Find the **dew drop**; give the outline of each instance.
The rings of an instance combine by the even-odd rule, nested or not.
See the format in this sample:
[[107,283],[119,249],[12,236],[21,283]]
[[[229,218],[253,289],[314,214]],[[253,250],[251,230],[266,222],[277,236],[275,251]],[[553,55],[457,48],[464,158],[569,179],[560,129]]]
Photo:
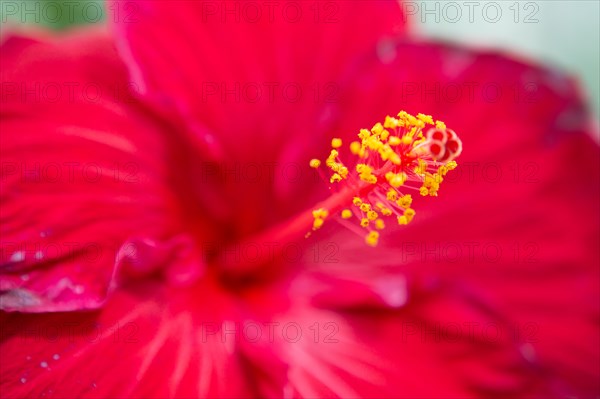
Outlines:
[[23,377],[20,379],[20,381],[22,384],[26,383],[27,379]]
[[402,277],[396,278],[388,278],[377,281],[374,286],[375,291],[387,305],[393,308],[400,308],[406,304],[408,297],[406,280]]
[[20,276],[21,280],[24,281],[28,281],[30,278],[28,274],[24,274]]
[[20,262],[24,260],[25,259],[25,255],[24,251],[19,251],[15,252],[11,255],[10,260],[12,262]]
[[380,61],[384,64],[390,64],[396,59],[398,54],[395,46],[393,41],[387,39],[383,39],[378,42],[376,47],[377,55]]
[[76,285],[74,288],[74,292],[77,294],[82,294],[84,291],[84,287],[81,285]]
[[536,359],[536,353],[534,347],[529,343],[525,343],[519,348],[522,355],[525,359],[531,363],[534,363]]
[[42,368],[46,368],[48,367],[48,363],[44,361],[43,360],[40,364],[40,365]]
[[37,251],[34,256],[36,260],[41,260],[44,256],[43,252],[41,251]]
[[53,357],[54,360],[59,360],[60,358],[61,357],[57,354],[54,354]]

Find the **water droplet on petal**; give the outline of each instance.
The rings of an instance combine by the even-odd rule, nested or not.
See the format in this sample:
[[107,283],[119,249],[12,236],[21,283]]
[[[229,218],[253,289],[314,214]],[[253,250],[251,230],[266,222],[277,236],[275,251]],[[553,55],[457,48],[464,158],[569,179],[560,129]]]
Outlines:
[[26,383],[27,379],[23,377],[20,379],[20,381],[22,384]]
[[526,344],[521,345],[519,349],[522,355],[525,359],[531,363],[534,363],[536,359],[536,355],[534,347],[529,343],[524,343]]
[[60,358],[61,357],[57,354],[54,354],[53,357],[54,360],[59,360]]
[[374,288],[375,290],[386,304],[394,308],[398,308],[406,304],[407,300],[407,286],[405,278],[401,277],[389,277],[377,281]]
[[15,252],[11,255],[10,260],[12,262],[20,262],[24,260],[25,258],[25,252],[23,251],[19,251]]
[[41,251],[37,251],[34,256],[36,260],[41,260],[44,256],[43,252]]
[[378,42],[376,47],[377,55],[380,61],[384,64],[389,64],[393,62],[396,58],[398,54],[397,55],[397,50],[395,45],[393,41],[388,39],[383,39]]

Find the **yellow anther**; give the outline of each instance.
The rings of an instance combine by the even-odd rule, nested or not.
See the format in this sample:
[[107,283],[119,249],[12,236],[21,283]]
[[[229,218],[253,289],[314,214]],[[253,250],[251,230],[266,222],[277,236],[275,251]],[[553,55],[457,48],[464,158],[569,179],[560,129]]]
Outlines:
[[338,148],[342,146],[342,140],[339,138],[333,138],[331,142],[331,146],[334,148]]
[[371,209],[371,205],[367,203],[363,203],[359,206],[361,211],[365,212],[369,212]]
[[339,154],[338,150],[332,149],[328,158],[329,159],[333,160],[337,158]]
[[323,208],[319,208],[319,209],[314,210],[313,209],[312,214],[314,218],[313,226],[313,230],[317,230],[318,229],[324,224],[324,219],[330,214],[327,210]]
[[437,174],[426,173],[425,176],[423,183],[423,186],[427,188],[433,188],[437,190],[439,188],[439,184],[443,181],[443,179],[440,175],[436,173]]
[[317,168],[321,165],[321,161],[317,159],[311,159],[309,164],[311,168]]
[[324,219],[319,218],[315,218],[313,224],[313,230],[317,230],[317,229],[321,228],[324,223]]
[[353,141],[350,145],[350,149],[351,153],[355,155],[359,155],[361,150],[361,143],[357,141]]
[[359,178],[364,181],[369,183],[374,184],[378,181],[377,180],[376,176],[372,175],[372,169],[368,165],[362,164],[357,164],[356,167],[357,172],[359,172]]
[[383,230],[385,228],[385,224],[383,220],[382,219],[378,219],[375,221],[375,225],[376,229],[381,230]]
[[367,173],[371,173],[372,170],[371,169],[368,165],[359,163],[359,164],[356,165],[356,171],[360,173],[366,172]]
[[367,147],[369,149],[373,151],[376,151],[383,147],[383,144],[378,136],[372,136],[367,139],[363,140],[363,145]]
[[388,208],[385,208],[381,209],[381,211],[382,215],[387,216],[391,216],[393,212],[392,211],[392,210]]
[[331,176],[330,181],[330,183],[336,183],[341,181],[342,179],[342,178],[339,173],[335,173]]
[[417,116],[417,118],[424,122],[424,123],[433,125],[434,123],[432,116],[419,113]]
[[367,218],[362,218],[360,223],[362,227],[368,227],[370,222],[369,221]]
[[390,146],[396,146],[400,144],[401,144],[401,140],[399,137],[395,136],[391,136],[390,138],[389,136],[388,142]]
[[372,210],[367,212],[367,218],[371,221],[373,221],[377,219],[379,215],[378,214],[378,213]]
[[390,134],[391,133],[387,130],[383,130],[380,135],[381,139],[381,140],[386,141],[388,138]]
[[403,185],[407,179],[407,175],[403,172],[396,174],[389,180],[389,182],[392,187],[397,188]]
[[427,196],[429,193],[429,189],[425,187],[421,187],[419,191],[422,196]]
[[344,209],[341,213],[342,218],[344,219],[348,219],[352,217],[352,211],[348,209]]
[[368,245],[373,247],[377,246],[379,237],[379,233],[375,231],[372,231],[366,236],[365,241]]
[[392,188],[390,188],[386,194],[386,198],[391,201],[395,201],[398,199],[398,195],[396,191]]
[[457,166],[457,162],[455,161],[450,161],[445,165],[449,171],[454,170]]
[[444,122],[438,120],[437,122],[436,120],[435,126],[436,124],[436,128],[444,130],[446,129],[446,126]]
[[315,219],[318,218],[326,218],[329,214],[329,213],[326,209],[322,208],[318,208],[320,209],[313,210],[312,213],[312,214]]
[[407,194],[398,199],[397,204],[399,206],[403,208],[408,208],[411,206],[412,202],[412,196],[409,194]]
[[418,161],[418,165],[416,166],[414,170],[416,174],[423,175],[424,175],[427,169],[427,164],[424,160],[420,159]]
[[344,166],[340,166],[338,172],[341,176],[343,179],[347,178],[348,174],[349,173],[347,168]]
[[401,139],[402,144],[406,145],[410,145],[413,141],[413,137],[407,134],[408,135],[404,135]]
[[406,216],[399,216],[397,219],[399,225],[406,225],[408,224],[408,220],[407,220]]
[[397,174],[392,172],[388,172],[385,176],[387,181],[389,182],[392,187],[396,188],[402,186],[405,182],[407,178],[407,175],[403,172]]
[[404,216],[407,218],[408,222],[411,222],[414,217],[416,213],[413,209],[409,208],[404,211]]
[[384,125],[383,125],[385,128],[394,129],[398,127],[398,120],[395,118],[389,116],[389,115],[385,117]]
[[361,129],[358,135],[359,138],[364,141],[364,140],[368,139],[371,135],[371,133],[369,130],[365,129]]
[[358,197],[354,197],[353,200],[353,205],[357,206],[361,206],[363,204],[362,200]]
[[375,124],[371,130],[372,133],[376,135],[380,135],[381,134],[383,130],[383,125],[379,122]]

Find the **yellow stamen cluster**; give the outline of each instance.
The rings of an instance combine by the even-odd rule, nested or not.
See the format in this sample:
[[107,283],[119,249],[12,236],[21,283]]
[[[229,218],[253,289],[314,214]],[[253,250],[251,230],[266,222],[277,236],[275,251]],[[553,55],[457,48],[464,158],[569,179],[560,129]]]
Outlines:
[[356,171],[360,174],[358,175],[361,180],[370,184],[376,184],[377,182],[377,178],[376,176],[372,174],[372,169],[368,165],[360,163],[356,165]]
[[[437,196],[440,186],[448,172],[456,168],[457,164],[454,160],[462,150],[462,143],[454,132],[447,129],[444,123],[424,114],[412,115],[402,110],[396,117],[387,116],[383,123],[377,123],[370,129],[361,129],[358,134],[358,140],[350,143],[349,152],[356,157],[354,168],[346,167],[339,157],[342,150],[342,139],[334,138],[331,142],[332,150],[324,163],[331,171],[329,182],[333,191],[350,190],[358,194],[352,200],[353,209],[342,209],[339,214],[342,219],[357,218],[361,227],[368,230],[365,240],[371,246],[376,246],[379,239],[378,231],[386,228],[385,217],[394,217],[399,225],[408,225],[417,213],[411,208],[413,197],[405,191],[414,190],[425,196]],[[314,220],[313,230],[321,227],[328,212],[322,208],[313,212]],[[320,160],[312,159],[309,166],[319,168]]]
[[423,178],[423,184],[420,188],[420,194],[424,196],[430,195],[431,196],[437,196],[440,185],[443,181],[444,176],[450,171],[457,167],[457,163],[455,161],[451,161],[446,164],[439,166],[436,172],[432,173],[426,172],[424,168],[418,167],[415,168],[415,173]]
[[317,229],[321,228],[324,223],[324,220],[328,217],[329,213],[328,211],[322,208],[313,211],[312,214],[314,219],[313,224],[313,230],[317,230]]

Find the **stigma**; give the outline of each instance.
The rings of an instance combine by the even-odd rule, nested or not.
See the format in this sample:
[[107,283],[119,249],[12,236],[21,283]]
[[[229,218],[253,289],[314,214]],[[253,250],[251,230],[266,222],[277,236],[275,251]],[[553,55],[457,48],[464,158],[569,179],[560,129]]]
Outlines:
[[[462,144],[457,134],[440,121],[435,121],[430,115],[420,114],[414,116],[402,110],[396,117],[387,116],[383,123],[377,123],[370,129],[360,129],[357,140],[350,143],[345,147],[340,138],[333,138],[331,142],[332,149],[325,160],[312,159],[309,165],[317,170],[339,201],[327,201],[329,208],[320,208],[313,211],[313,231],[321,228],[327,219],[333,217],[364,235],[365,243],[370,246],[377,246],[381,231],[391,224],[408,225],[417,216],[413,206],[413,196],[436,197],[447,173],[458,167],[455,159],[462,153]],[[349,225],[354,221],[353,228]]]

